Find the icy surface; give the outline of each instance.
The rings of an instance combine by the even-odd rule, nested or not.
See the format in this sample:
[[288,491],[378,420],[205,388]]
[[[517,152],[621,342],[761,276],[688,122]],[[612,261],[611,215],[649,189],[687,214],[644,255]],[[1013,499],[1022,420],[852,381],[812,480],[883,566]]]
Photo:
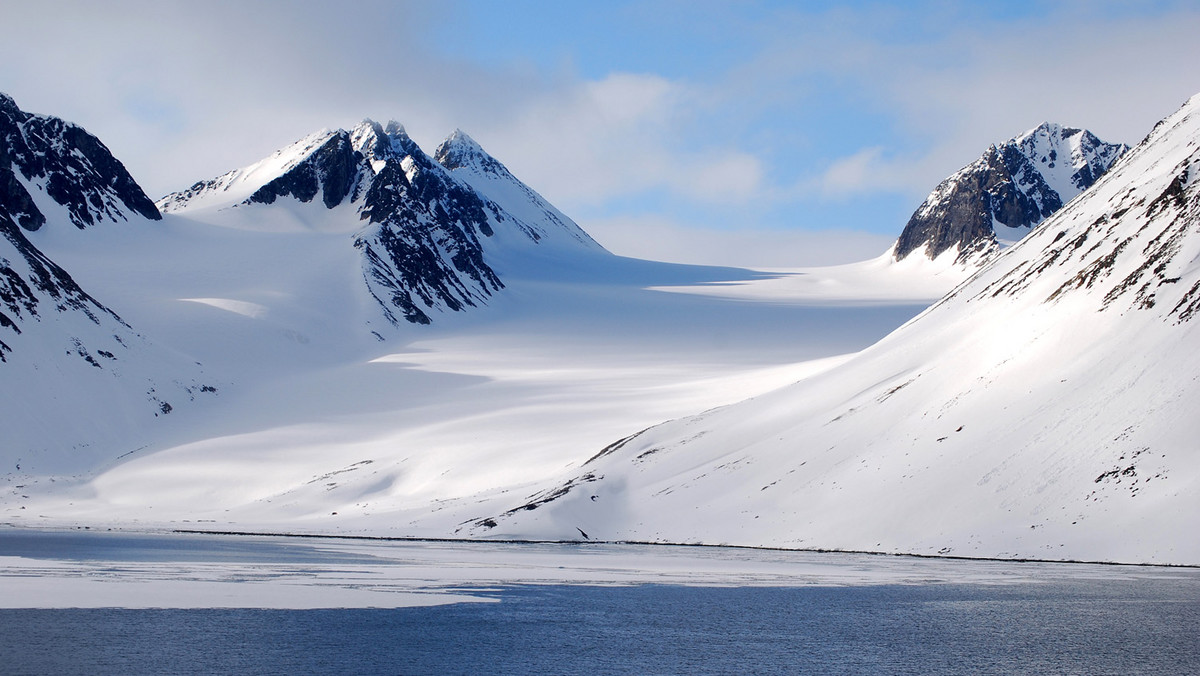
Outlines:
[[312,608],[397,607],[495,600],[477,593],[514,585],[619,585],[652,584],[772,587],[963,584],[1009,585],[1060,580],[1104,580],[1112,582],[1160,577],[1195,576],[1195,572],[1148,568],[926,559],[849,554],[668,546],[356,541],[352,540],[170,534],[48,532],[0,530],[0,608]]

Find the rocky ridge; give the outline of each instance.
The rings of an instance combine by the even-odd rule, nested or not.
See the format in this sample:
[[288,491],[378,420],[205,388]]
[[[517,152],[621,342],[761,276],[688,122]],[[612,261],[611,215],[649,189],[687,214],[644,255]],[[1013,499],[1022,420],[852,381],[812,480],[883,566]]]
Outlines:
[[1018,240],[1092,184],[1128,150],[1128,146],[1103,142],[1089,131],[1046,123],[1002,144],[990,146],[981,157],[941,182],[913,214],[893,247],[892,257],[899,262],[917,251],[934,260],[953,249],[956,264],[975,267],[988,260],[1002,247]]

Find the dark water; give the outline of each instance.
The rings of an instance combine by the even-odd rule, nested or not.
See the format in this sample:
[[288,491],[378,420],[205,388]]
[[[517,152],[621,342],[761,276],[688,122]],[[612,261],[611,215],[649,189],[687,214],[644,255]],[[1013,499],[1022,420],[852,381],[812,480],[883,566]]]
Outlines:
[[1151,579],[1093,580],[988,586],[943,584],[894,586],[780,588],[707,588],[647,585],[623,588],[568,586],[509,588],[496,593],[500,603],[383,610],[0,610],[0,674],[625,674],[1200,674],[1200,600],[1194,575],[1175,579],[1160,575]]
[[168,534],[100,531],[47,531],[16,529],[0,529],[0,556],[19,556],[27,558],[68,561],[228,563],[257,563],[326,564],[375,562],[376,558],[366,555],[332,551],[310,544],[311,540],[252,538],[236,538],[208,535],[173,536]]

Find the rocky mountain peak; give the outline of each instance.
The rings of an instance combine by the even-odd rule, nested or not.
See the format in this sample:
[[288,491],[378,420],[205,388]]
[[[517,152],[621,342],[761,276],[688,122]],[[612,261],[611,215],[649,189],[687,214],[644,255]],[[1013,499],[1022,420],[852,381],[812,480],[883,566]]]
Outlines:
[[987,260],[1002,247],[1015,242],[1097,180],[1129,147],[1123,144],[1105,143],[1087,130],[1046,122],[1004,143],[991,145],[981,157],[941,182],[912,215],[893,249],[894,260],[900,260],[919,250],[932,260],[953,249],[956,264],[975,265]]
[[395,119],[384,124],[366,118],[351,129],[315,133],[261,161],[161,199],[162,208],[182,212],[201,208],[217,211],[251,205],[269,205],[284,197],[308,204],[319,196],[327,208],[350,203],[354,246],[362,252],[365,284],[390,322],[430,323],[435,312],[462,310],[482,303],[505,286],[484,256],[498,230],[509,247],[554,241],[591,251],[604,252],[588,235],[520,181],[460,129],[439,146],[436,159],[426,154]]
[[483,149],[476,141],[460,129],[457,129],[439,145],[434,154],[435,160],[444,167],[451,170],[465,167],[469,167],[485,171],[494,169],[499,163],[487,153]]
[[134,215],[153,220],[162,219],[158,210],[125,168],[99,140],[82,128],[54,117],[23,112],[9,95],[0,95],[0,199],[7,205],[14,220],[27,230],[36,230],[46,222],[46,216],[34,203],[30,190],[44,192],[51,200],[64,208],[69,221],[81,229],[106,221],[124,222]]
[[12,114],[19,111],[14,99],[4,92],[0,92],[0,112],[8,114]]

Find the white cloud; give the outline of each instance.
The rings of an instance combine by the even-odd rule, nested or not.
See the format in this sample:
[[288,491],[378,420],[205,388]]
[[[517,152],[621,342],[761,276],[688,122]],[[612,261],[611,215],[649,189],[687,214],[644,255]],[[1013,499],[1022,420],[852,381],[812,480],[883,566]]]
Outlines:
[[[1106,3],[1059,3],[1034,16],[1008,21],[971,19],[970,10],[956,5],[891,9],[874,6],[817,13],[780,11],[773,27],[763,27],[762,48],[753,58],[735,66],[718,86],[730,106],[752,104],[794,110],[801,118],[809,108],[825,112],[823,128],[800,127],[793,155],[798,156],[815,144],[822,147],[800,171],[799,190],[778,192],[779,197],[842,199],[885,192],[922,196],[946,176],[979,156],[990,144],[1001,142],[1047,120],[1088,128],[1107,141],[1137,143],[1152,125],[1200,89],[1200,40],[1200,10],[1186,4],[1153,13],[1110,12]],[[917,38],[896,34],[901,20],[916,21],[925,32]],[[848,120],[874,120],[870,131],[840,123],[836,111],[845,110]],[[831,134],[847,147],[831,158],[827,153]]]
[[619,196],[662,190],[690,199],[715,203],[735,203],[755,197],[762,188],[764,171],[758,158],[732,147],[690,147],[679,130],[686,122],[696,94],[683,85],[658,76],[614,73],[599,81],[580,81],[542,94],[511,110],[511,116],[485,121],[483,131],[473,132],[488,150],[505,161],[513,171],[551,199],[567,204],[594,205]]
[[819,185],[823,194],[833,197],[843,197],[874,190],[881,187],[892,188],[884,178],[885,172],[881,162],[883,149],[877,146],[864,149],[833,163],[820,178]]

